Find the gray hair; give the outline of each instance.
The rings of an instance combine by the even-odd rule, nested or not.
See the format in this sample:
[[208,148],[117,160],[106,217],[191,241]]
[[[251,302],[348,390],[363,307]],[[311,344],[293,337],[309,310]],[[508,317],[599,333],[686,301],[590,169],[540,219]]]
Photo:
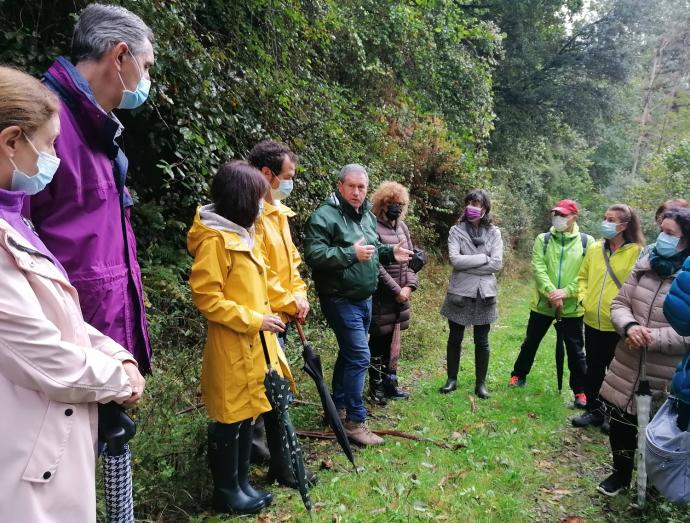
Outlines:
[[87,6],[81,13],[75,25],[72,41],[72,58],[75,63],[87,60],[99,60],[107,51],[120,42],[125,42],[134,56],[143,52],[146,39],[153,43],[155,35],[139,16],[120,6],[106,5],[95,3]]
[[368,174],[365,167],[359,164],[354,163],[348,164],[343,167],[340,172],[339,179],[340,182],[344,182],[345,178],[351,173],[355,172],[363,174],[366,178],[368,183]]

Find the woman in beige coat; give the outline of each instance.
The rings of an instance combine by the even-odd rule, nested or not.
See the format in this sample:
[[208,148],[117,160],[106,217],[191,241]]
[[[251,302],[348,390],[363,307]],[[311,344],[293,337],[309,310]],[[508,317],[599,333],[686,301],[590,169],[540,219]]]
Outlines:
[[75,289],[69,283],[62,267],[46,248],[20,213],[26,197],[42,189],[51,179],[60,161],[54,156],[53,143],[59,132],[58,101],[39,81],[19,71],[0,66],[0,420],[4,422],[0,454],[0,522],[90,522],[96,519],[95,473],[98,415],[97,402],[137,403],[143,389],[143,380],[131,355],[119,345],[84,322]]
[[615,354],[600,390],[600,395],[608,404],[611,414],[609,438],[613,457],[613,473],[599,484],[598,490],[605,495],[614,496],[630,484],[634,465],[634,452],[637,445],[637,421],[634,395],[638,385],[641,371],[642,351],[646,351],[646,373],[652,392],[654,403],[657,407],[665,399],[677,364],[685,353],[690,338],[683,338],[670,326],[663,313],[663,302],[677,272],[690,252],[690,209],[675,209],[662,214],[661,232],[653,248],[637,261],[611,306],[611,320],[616,330],[622,337],[615,349]]

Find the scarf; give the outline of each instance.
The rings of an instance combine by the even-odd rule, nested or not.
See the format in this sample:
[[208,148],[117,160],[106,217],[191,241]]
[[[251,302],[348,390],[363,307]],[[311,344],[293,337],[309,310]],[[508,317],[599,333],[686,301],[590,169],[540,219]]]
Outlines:
[[655,247],[653,247],[649,257],[650,269],[662,278],[666,278],[677,272],[681,267],[683,263],[690,253],[688,249],[683,250],[668,258],[665,258],[659,255]]
[[485,238],[486,234],[487,228],[480,225],[479,227],[475,227],[469,222],[465,220],[465,228],[469,236],[475,247],[485,244],[486,240]]

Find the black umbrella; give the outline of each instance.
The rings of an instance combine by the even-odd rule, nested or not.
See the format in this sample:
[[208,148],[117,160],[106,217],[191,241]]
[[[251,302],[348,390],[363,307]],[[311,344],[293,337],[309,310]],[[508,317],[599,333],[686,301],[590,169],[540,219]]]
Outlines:
[[276,414],[279,421],[281,443],[290,457],[291,468],[298,485],[299,491],[305,507],[311,515],[312,504],[309,495],[308,483],[302,450],[288,412],[290,393],[290,384],[288,380],[283,379],[277,371],[272,367],[264,334],[260,332],[261,341],[268,370],[264,382],[267,398]]
[[99,405],[99,440],[105,444],[103,473],[104,477],[107,523],[134,523],[134,509],[132,487],[131,454],[127,442],[136,434],[136,425],[118,404],[112,402]]
[[555,324],[556,336],[556,344],[555,353],[556,363],[557,383],[559,394],[562,392],[564,360],[564,339],[562,315],[562,307],[556,307],[556,320]]
[[346,456],[353,466],[356,472],[357,470],[354,459],[354,455],[341,420],[327,386],[324,381],[320,356],[316,354],[313,348],[306,338],[303,331],[302,327],[299,323],[295,323],[303,348],[302,354],[304,361],[303,369],[314,381],[321,400],[324,411],[325,418],[333,431],[337,440]]

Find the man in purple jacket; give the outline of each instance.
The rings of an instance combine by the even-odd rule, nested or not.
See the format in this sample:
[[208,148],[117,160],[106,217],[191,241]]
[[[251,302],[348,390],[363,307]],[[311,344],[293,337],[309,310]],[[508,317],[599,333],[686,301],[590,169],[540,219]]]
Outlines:
[[65,267],[71,281],[78,291],[85,320],[129,350],[134,356],[142,373],[151,372],[151,350],[145,313],[141,272],[137,261],[135,237],[130,222],[130,211],[133,201],[125,185],[128,161],[119,144],[123,127],[112,111],[117,108],[132,109],[144,103],[150,87],[149,70],[154,61],[152,32],[140,18],[122,7],[91,4],[81,14],[75,26],[72,43],[73,63],[62,57],[58,58],[44,75],[44,82],[59,96],[61,103],[60,115],[61,133],[54,147],[62,162],[51,184],[31,199],[30,213],[41,239]]

